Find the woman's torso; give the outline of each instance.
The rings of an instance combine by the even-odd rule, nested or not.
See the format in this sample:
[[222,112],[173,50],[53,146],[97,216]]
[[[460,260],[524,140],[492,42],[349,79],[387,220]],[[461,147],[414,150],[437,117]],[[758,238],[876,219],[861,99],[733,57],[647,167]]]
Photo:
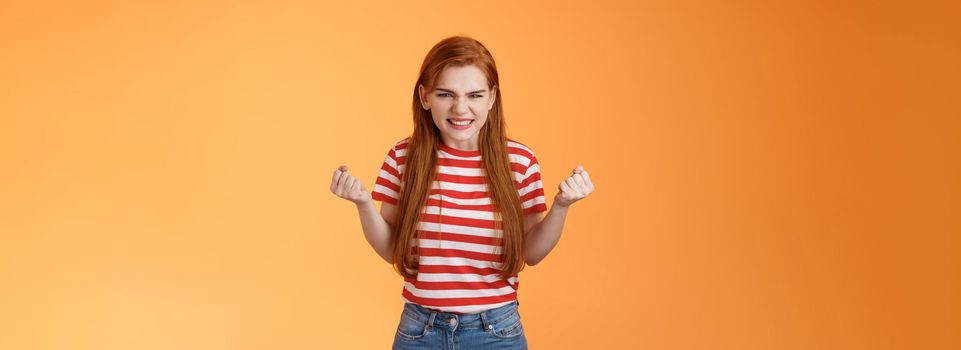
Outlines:
[[[418,254],[419,266],[417,276],[405,279],[402,300],[440,311],[458,313],[475,313],[503,306],[517,299],[519,283],[517,274],[505,279],[500,274],[501,230],[495,228],[499,218],[492,205],[488,190],[486,174],[482,166],[480,152],[454,149],[441,143],[437,152],[437,175],[432,183],[427,201],[416,224],[415,250]],[[513,175],[525,214],[546,210],[538,166],[531,150],[520,143],[509,141],[508,150]],[[399,189],[399,180],[405,168],[407,139],[397,144],[388,156],[374,189],[375,197],[396,197],[397,192],[389,188]]]

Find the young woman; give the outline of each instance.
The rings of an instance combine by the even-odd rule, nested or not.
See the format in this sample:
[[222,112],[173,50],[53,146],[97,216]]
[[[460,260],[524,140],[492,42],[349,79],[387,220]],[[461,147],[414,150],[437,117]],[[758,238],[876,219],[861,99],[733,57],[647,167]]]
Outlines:
[[[333,193],[356,204],[367,241],[384,260],[392,264],[405,281],[402,297],[405,303],[393,345],[393,349],[495,349],[526,349],[527,345],[517,308],[518,273],[525,265],[534,265],[543,260],[558,242],[570,205],[593,192],[594,187],[587,172],[580,165],[561,184],[548,213],[537,158],[528,146],[506,137],[497,70],[490,52],[478,41],[465,37],[450,37],[439,42],[427,53],[413,91],[414,130],[411,136],[399,141],[390,149],[371,193],[343,165],[335,170],[330,188]],[[379,213],[374,205],[373,200],[382,201]]]

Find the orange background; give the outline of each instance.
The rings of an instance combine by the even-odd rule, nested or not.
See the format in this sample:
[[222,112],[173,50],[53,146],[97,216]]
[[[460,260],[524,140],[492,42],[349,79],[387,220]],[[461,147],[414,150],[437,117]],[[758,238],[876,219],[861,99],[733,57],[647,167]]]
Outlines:
[[389,347],[400,316],[402,280],[365,243],[354,206],[328,192],[332,170],[344,163],[370,188],[388,148],[411,131],[411,93],[418,68],[429,47],[446,36],[465,33],[484,42],[497,59],[510,135],[536,150],[550,199],[575,165],[584,163],[598,190],[572,208],[560,243],[544,262],[521,273],[520,307],[529,343],[534,349],[961,349],[961,28],[958,2],[717,1],[587,2],[348,2],[285,1],[69,2],[3,1],[0,12],[0,349],[376,349]]

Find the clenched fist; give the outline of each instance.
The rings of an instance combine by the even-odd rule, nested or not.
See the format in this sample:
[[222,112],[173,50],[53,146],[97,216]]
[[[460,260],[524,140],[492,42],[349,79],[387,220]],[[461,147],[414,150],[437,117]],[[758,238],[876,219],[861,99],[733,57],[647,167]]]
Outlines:
[[371,193],[366,190],[360,181],[353,176],[347,173],[348,167],[342,164],[333,174],[332,182],[330,188],[331,192],[342,198],[349,200],[357,205],[366,204],[372,200]]
[[559,191],[555,197],[554,203],[563,207],[567,207],[573,203],[586,197],[595,190],[587,171],[580,165],[573,170],[572,175],[560,183],[559,187]]

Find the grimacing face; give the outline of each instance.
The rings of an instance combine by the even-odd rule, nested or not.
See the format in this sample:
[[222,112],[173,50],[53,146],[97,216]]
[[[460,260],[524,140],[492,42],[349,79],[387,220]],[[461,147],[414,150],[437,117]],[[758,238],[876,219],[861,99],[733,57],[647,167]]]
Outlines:
[[481,69],[474,65],[449,66],[444,69],[439,76],[435,88],[431,91],[427,91],[423,84],[418,86],[419,96],[424,109],[430,109],[434,123],[440,131],[441,137],[446,145],[461,150],[478,150],[478,144],[479,132],[486,122],[488,113],[494,105],[496,94],[495,89],[488,88],[488,83],[486,77]]

